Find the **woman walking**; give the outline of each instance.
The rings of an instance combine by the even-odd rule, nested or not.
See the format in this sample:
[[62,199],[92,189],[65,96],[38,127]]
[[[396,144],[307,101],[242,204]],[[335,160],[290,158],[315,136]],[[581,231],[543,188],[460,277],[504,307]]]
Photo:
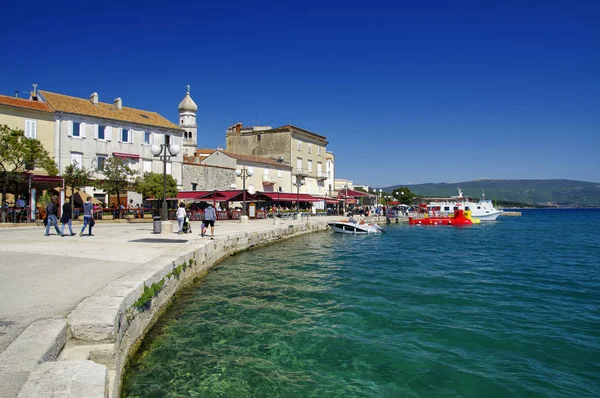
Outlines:
[[186,212],[185,203],[181,202],[178,209],[176,214],[179,227],[178,235],[179,234],[184,234],[183,229],[184,223],[186,216]]
[[70,202],[69,203],[68,198],[63,205],[62,208],[62,213],[60,221],[61,221],[62,225],[60,236],[62,237],[66,236],[64,235],[65,225],[68,224],[69,231],[71,236],[75,235],[75,234],[72,229],[72,224],[71,220],[72,216],[72,210]]

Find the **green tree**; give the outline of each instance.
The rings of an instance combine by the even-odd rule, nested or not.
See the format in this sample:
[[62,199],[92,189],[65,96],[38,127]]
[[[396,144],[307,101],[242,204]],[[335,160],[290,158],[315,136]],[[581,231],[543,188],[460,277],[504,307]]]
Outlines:
[[105,180],[96,181],[95,185],[109,194],[116,194],[118,203],[120,203],[120,193],[130,188],[133,184],[132,178],[138,173],[135,171],[130,169],[127,163],[121,157],[112,157],[105,160],[103,167],[101,171],[105,176]]
[[[136,180],[135,188],[137,192],[141,194],[143,199],[151,197],[158,199],[162,202],[163,196],[163,175],[161,174],[148,172],[143,175],[143,177]],[[170,175],[166,175],[166,191],[167,197],[175,197],[178,192],[176,180]]]
[[78,165],[70,164],[64,169],[63,175],[65,186],[71,188],[71,197],[68,199],[71,204],[71,211],[73,211],[73,195],[75,191],[91,184],[93,171],[85,168],[86,167],[76,167]]
[[10,186],[15,186],[25,178],[24,174],[37,168],[44,169],[49,175],[54,176],[58,174],[58,169],[54,160],[37,139],[27,138],[22,130],[18,129],[12,129],[5,124],[0,127],[0,185],[2,189],[2,203],[6,202],[6,194]]
[[412,205],[413,200],[418,196],[413,193],[408,188],[404,187],[398,187],[392,191],[392,196],[396,198],[400,203],[408,205]]

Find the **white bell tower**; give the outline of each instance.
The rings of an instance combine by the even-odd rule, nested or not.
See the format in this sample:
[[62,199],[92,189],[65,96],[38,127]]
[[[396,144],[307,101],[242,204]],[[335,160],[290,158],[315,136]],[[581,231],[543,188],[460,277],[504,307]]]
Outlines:
[[178,107],[179,113],[179,125],[178,127],[184,130],[183,147],[183,156],[193,156],[197,148],[197,132],[196,113],[198,108],[194,101],[191,99],[190,92],[190,86],[186,85],[186,95],[180,103]]

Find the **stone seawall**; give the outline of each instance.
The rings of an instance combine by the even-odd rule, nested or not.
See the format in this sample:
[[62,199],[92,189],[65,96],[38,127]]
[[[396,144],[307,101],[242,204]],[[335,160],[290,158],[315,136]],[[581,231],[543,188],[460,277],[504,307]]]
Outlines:
[[218,237],[213,240],[193,241],[183,244],[177,252],[163,255],[111,282],[82,301],[68,316],[66,325],[56,325],[62,334],[66,327],[66,341],[57,361],[42,363],[30,376],[18,397],[49,397],[61,392],[60,396],[77,398],[88,397],[119,397],[123,372],[128,360],[138,347],[144,336],[168,306],[175,293],[204,275],[216,264],[224,258],[244,250],[311,232],[324,230],[328,228],[325,220],[312,220],[306,223],[265,227],[252,232],[241,232]]

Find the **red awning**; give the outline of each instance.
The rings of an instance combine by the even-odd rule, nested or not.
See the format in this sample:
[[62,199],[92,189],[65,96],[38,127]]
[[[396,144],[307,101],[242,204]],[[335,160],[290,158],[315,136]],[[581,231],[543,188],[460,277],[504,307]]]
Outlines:
[[[207,191],[194,199],[206,201],[210,200],[223,201],[243,201],[243,190],[228,190],[224,191]],[[246,201],[251,201],[256,200],[254,195],[250,194],[246,189]]]
[[113,156],[123,158],[139,159],[140,157],[140,155],[138,154],[134,154],[117,152],[113,152]]
[[37,175],[33,175],[32,178],[32,182],[45,183],[53,183],[62,184],[63,182],[63,177],[61,176],[49,176]]
[[339,204],[340,200],[341,199],[333,198],[325,198],[325,202],[328,204]]
[[200,196],[204,195],[208,192],[206,191],[181,191],[177,193],[177,197],[175,198],[182,200],[186,200],[195,199]]
[[283,201],[289,202],[290,201],[295,202],[297,199],[301,202],[317,202],[325,199],[320,197],[315,197],[311,195],[307,194],[286,193],[268,192],[262,192],[256,195],[256,199],[260,200]]

